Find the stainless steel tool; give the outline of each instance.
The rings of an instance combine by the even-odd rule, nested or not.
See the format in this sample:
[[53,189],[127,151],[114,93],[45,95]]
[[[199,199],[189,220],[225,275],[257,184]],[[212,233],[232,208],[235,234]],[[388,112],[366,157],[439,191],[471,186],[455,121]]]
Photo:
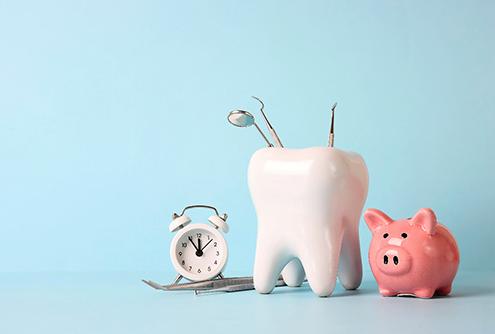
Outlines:
[[159,290],[170,291],[193,290],[206,290],[223,288],[227,286],[243,284],[253,283],[253,277],[233,277],[231,278],[213,279],[209,280],[178,284],[162,285],[159,284],[150,280],[141,280],[146,284],[154,288]]
[[331,108],[331,121],[329,137],[329,142],[328,146],[330,147],[334,147],[334,114],[337,103],[336,104],[335,102]]
[[[224,292],[230,293],[231,292],[235,292],[253,290],[255,289],[254,284],[255,283],[243,283],[245,284],[240,284],[227,286],[220,288],[204,290],[195,290],[196,295],[209,293]],[[276,284],[275,287],[279,287],[286,286],[286,283],[281,279],[279,279]]]
[[280,139],[275,130],[272,126],[267,117],[264,111],[264,105],[263,101],[259,98],[255,96],[251,96],[262,104],[260,110],[262,114],[268,129],[272,138],[275,142],[275,146],[280,147],[284,147]]
[[235,110],[230,112],[227,118],[230,123],[235,126],[240,127],[249,127],[254,125],[261,135],[269,147],[273,147],[273,145],[267,138],[255,121],[255,119],[253,115],[247,111],[241,110]]
[[[246,277],[236,277],[216,279],[187,283],[166,285],[162,285],[150,280],[141,280],[146,284],[154,289],[166,291],[195,291],[195,294],[199,294],[209,292],[231,292],[253,290],[254,286],[253,277],[248,276]],[[281,275],[279,277],[276,286],[279,287],[286,285]]]

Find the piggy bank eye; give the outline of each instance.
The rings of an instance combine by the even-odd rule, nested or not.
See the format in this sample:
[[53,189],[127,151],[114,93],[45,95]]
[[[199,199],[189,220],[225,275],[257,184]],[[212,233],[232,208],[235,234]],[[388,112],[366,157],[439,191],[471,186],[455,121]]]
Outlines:
[[407,233],[403,233],[401,234],[402,238],[405,238],[403,239],[407,238],[408,234],[407,236]]
[[390,234],[387,233],[383,234],[383,238],[387,238],[389,235]]

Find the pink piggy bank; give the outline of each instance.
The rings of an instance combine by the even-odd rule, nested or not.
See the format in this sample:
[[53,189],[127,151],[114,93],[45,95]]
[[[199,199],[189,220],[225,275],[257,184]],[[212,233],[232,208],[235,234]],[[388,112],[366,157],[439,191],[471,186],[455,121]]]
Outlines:
[[434,294],[441,295],[447,295],[451,292],[452,283],[457,271],[459,263],[459,252],[455,239],[446,227],[438,223],[434,212],[430,209],[423,208],[419,210],[413,218],[395,221],[379,210],[371,209],[366,210],[364,218],[369,228],[372,232],[372,239],[369,251],[369,262],[374,276],[378,284],[380,294],[384,296],[395,296],[401,294],[413,295],[422,298],[431,298]]

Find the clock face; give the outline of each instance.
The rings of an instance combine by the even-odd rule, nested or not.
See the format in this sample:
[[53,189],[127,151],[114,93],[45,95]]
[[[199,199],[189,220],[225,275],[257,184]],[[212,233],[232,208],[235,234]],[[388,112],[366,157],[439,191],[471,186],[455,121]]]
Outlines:
[[211,226],[204,224],[189,225],[183,229],[179,230],[172,243],[170,252],[173,264],[179,274],[188,279],[195,281],[209,279],[218,275],[222,270],[226,263],[227,257],[227,246],[225,240],[220,232]]

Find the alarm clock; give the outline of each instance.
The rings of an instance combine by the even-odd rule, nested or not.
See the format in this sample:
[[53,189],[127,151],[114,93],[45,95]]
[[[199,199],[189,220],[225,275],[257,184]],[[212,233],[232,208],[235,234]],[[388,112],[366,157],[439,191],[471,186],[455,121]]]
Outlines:
[[[226,241],[222,233],[228,233],[229,227],[226,222],[227,218],[227,214],[220,215],[215,207],[207,205],[191,205],[184,208],[179,215],[174,212],[169,228],[170,232],[176,232],[170,246],[170,253],[171,261],[178,274],[174,284],[177,284],[183,277],[191,281],[197,281],[208,280],[216,277],[223,278],[222,271],[227,263],[228,253],[228,249]],[[211,216],[207,219],[210,224],[204,223],[199,223],[191,224],[191,219],[184,213],[188,210],[195,208],[206,208],[214,211],[216,214]]]

